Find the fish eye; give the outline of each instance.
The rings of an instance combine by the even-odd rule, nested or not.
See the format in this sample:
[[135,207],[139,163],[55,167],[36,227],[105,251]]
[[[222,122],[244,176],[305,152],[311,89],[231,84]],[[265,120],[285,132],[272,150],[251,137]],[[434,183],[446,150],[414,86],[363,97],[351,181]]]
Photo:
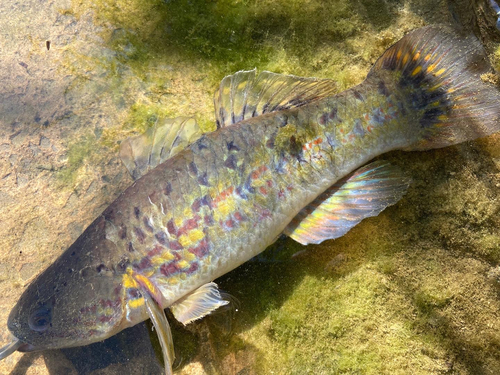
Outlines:
[[29,327],[34,331],[43,332],[48,329],[51,323],[51,309],[45,306],[38,309],[32,313],[28,320]]

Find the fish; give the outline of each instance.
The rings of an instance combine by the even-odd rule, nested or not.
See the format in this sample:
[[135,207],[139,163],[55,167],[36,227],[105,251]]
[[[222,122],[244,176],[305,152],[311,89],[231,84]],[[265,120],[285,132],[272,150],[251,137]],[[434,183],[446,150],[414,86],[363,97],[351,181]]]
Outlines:
[[361,84],[339,93],[334,80],[309,78],[251,70],[238,72],[224,78],[214,96],[216,128],[214,132],[202,132],[194,119],[182,117],[160,120],[144,133],[121,142],[120,157],[135,180],[78,238],[64,253],[28,286],[10,313],[7,325],[11,335],[11,341],[0,350],[1,359],[17,350],[22,352],[87,345],[102,340],[149,318],[153,323],[161,344],[166,373],[171,375],[174,358],[173,340],[165,313],[167,307],[179,322],[188,324],[209,314],[230,302],[219,290],[214,280],[259,254],[283,234],[304,245],[315,244],[342,236],[365,218],[374,216],[403,197],[412,181],[396,166],[375,158],[392,150],[421,151],[444,147],[490,135],[500,130],[500,92],[480,77],[492,70],[480,42],[473,35],[464,35],[445,26],[433,25],[412,31],[386,50]]

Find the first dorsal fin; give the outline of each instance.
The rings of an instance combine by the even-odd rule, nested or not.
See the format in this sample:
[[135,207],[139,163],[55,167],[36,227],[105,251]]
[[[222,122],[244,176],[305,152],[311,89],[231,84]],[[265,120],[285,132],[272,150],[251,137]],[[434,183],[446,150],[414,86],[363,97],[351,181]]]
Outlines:
[[222,80],[218,90],[214,96],[215,111],[218,128],[228,126],[249,118],[258,116],[267,113],[301,106],[311,102],[331,95],[337,91],[335,81],[327,79],[305,78],[289,75],[284,75],[264,71],[257,75],[255,70],[241,71],[226,77]]
[[134,179],[137,179],[194,142],[203,134],[194,118],[178,117],[179,118],[167,119],[157,122],[143,134],[129,138],[122,142],[120,149],[120,158]]

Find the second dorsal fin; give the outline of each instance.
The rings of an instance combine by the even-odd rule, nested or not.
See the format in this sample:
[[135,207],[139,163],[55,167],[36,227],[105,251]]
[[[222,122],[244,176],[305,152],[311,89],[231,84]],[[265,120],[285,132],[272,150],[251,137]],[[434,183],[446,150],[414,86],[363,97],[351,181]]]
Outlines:
[[258,116],[267,113],[301,106],[333,94],[337,91],[335,81],[327,79],[305,78],[289,75],[284,75],[263,71],[257,75],[255,70],[241,71],[225,77],[222,81],[214,97],[215,112],[218,128],[225,127],[249,118]]
[[202,132],[194,118],[179,117],[171,119],[164,119],[156,123],[144,133],[135,137],[131,137],[122,142],[120,149],[120,158],[125,165],[129,172],[135,180],[139,178],[147,172],[185,148],[190,144],[196,141],[202,134]]

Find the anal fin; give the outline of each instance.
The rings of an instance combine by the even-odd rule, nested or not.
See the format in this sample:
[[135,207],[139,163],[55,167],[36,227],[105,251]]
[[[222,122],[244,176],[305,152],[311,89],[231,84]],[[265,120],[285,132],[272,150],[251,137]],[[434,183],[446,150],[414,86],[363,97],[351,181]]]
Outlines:
[[301,210],[298,214],[285,229],[283,233],[304,245],[312,243],[317,244],[325,240],[341,237],[362,220],[368,217],[376,216],[387,207],[399,201],[405,193],[410,183],[411,179],[403,175],[400,169],[384,161],[375,161],[359,169],[352,174],[338,182],[328,189],[315,200]]
[[170,310],[178,321],[186,325],[209,314],[213,311],[220,307],[230,303],[222,298],[217,286],[214,282],[211,282],[203,285],[191,293],[185,296],[170,307]]

